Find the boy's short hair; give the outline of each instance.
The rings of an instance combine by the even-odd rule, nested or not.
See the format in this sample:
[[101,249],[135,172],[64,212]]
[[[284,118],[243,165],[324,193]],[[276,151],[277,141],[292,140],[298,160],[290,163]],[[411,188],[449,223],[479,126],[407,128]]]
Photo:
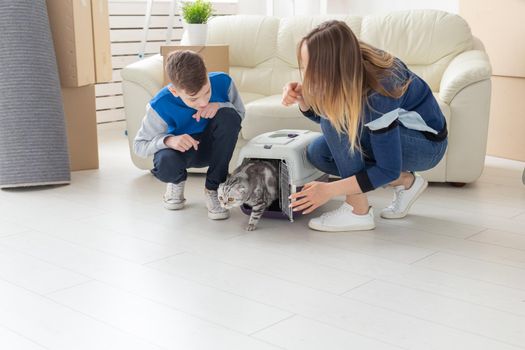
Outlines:
[[187,93],[191,95],[198,93],[206,83],[208,78],[207,71],[203,60],[200,55],[194,52],[186,50],[182,50],[180,51],[175,51],[168,55],[165,69],[169,79],[175,88],[182,89]]

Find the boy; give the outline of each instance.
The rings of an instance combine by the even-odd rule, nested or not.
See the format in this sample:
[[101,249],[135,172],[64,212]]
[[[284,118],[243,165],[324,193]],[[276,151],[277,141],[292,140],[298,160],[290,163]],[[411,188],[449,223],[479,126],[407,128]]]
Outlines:
[[165,68],[171,83],[162,89],[147,105],[145,117],[134,141],[134,152],[143,158],[154,154],[154,167],[151,172],[156,178],[168,184],[164,199],[164,205],[168,210],[181,210],[185,205],[184,188],[188,167],[208,167],[205,186],[205,195],[209,218],[214,220],[227,219],[229,215],[229,210],[222,208],[217,197],[217,189],[220,183],[225,182],[228,172],[228,168],[237,140],[245,110],[239,94],[231,78],[225,73],[218,72],[208,73],[201,57],[196,53],[189,51],[177,51],[169,55]]

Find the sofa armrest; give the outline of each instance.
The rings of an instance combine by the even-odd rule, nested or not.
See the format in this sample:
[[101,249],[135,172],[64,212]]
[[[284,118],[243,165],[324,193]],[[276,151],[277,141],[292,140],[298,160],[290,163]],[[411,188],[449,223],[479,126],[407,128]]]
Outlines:
[[471,50],[469,51],[465,51],[454,58],[444,72],[440,85],[439,96],[442,101],[449,104],[452,100],[461,90],[470,85],[491,78],[491,66],[488,56],[484,51],[478,50]]
[[141,86],[153,97],[163,86],[163,58],[159,55],[154,55],[131,64],[122,69],[121,74],[123,80],[132,82]]

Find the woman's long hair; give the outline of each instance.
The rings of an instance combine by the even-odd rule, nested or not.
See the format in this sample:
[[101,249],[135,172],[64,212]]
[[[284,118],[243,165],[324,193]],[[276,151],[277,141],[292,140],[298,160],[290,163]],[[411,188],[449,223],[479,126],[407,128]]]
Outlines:
[[[397,75],[397,66],[394,57],[390,54],[359,41],[347,24],[341,21],[329,21],[321,24],[301,40],[296,51],[300,68],[306,66],[303,79],[302,90],[304,101],[311,106],[316,114],[325,116],[339,133],[343,132],[347,134],[353,151],[358,144],[358,138],[363,107],[367,102],[366,97],[371,90],[388,97],[399,98],[405,93],[410,81],[405,82],[397,86],[386,88],[381,81],[386,77]],[[308,54],[308,62],[301,62],[301,46],[306,43]]]

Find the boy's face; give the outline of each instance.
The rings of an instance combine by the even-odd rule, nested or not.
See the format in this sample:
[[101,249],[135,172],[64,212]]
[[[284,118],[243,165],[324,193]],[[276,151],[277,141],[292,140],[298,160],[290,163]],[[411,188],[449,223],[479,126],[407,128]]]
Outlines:
[[211,85],[208,79],[205,85],[201,89],[200,91],[193,95],[188,94],[184,89],[178,89],[171,85],[168,88],[175,97],[180,97],[185,104],[190,107],[198,110],[207,106],[209,102],[211,95]]

